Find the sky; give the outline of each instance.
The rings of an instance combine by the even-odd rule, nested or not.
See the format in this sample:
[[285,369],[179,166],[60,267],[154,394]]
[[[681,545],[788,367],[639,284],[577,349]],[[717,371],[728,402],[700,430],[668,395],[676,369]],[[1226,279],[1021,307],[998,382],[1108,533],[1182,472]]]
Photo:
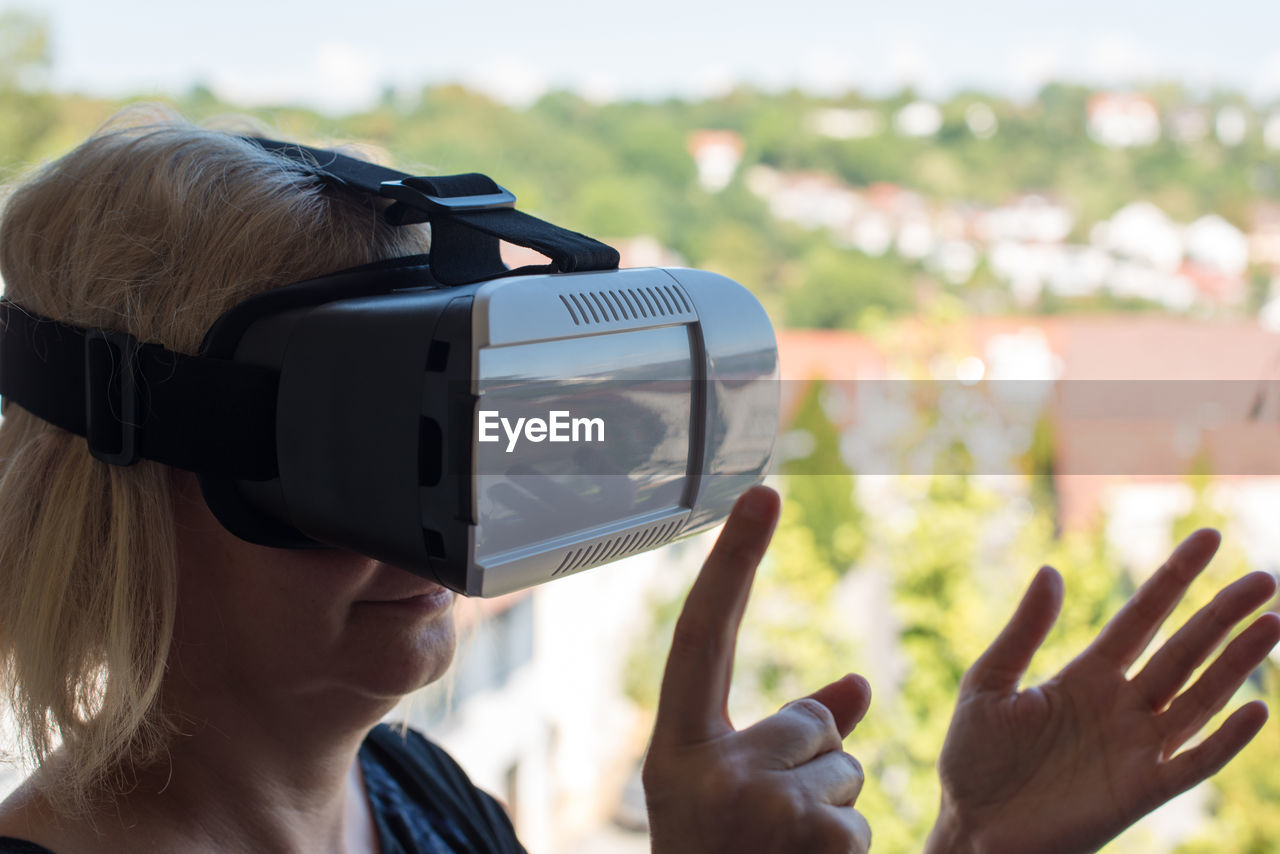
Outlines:
[[890,2],[651,0],[641,3],[564,0],[451,0],[379,0],[375,3],[283,0],[219,0],[197,4],[173,0],[0,0],[0,9],[20,9],[46,17],[53,33],[53,85],[59,89],[112,95],[178,92],[198,82],[241,104],[300,102],[334,113],[361,108],[390,86],[410,91],[430,83],[461,82],[515,104],[528,103],[550,88],[571,89],[597,100],[709,95],[746,81],[769,89],[798,86],[826,94],[857,88],[876,95],[911,84],[926,95],[941,96],[966,87],[1027,99],[1049,78],[1118,86],[1155,79],[1177,80],[1203,92],[1216,86],[1240,90],[1259,101],[1280,101],[1280,0],[968,0],[896,0]]

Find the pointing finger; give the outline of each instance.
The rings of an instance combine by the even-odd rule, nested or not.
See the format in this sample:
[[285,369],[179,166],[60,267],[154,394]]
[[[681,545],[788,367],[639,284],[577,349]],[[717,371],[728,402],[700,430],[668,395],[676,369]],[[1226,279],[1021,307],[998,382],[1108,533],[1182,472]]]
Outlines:
[[757,566],[765,553],[779,514],[780,501],[776,493],[764,487],[755,487],[740,497],[688,595],[676,627],[662,683],[653,738],[653,744],[689,744],[713,738],[732,730],[726,710],[737,633]]

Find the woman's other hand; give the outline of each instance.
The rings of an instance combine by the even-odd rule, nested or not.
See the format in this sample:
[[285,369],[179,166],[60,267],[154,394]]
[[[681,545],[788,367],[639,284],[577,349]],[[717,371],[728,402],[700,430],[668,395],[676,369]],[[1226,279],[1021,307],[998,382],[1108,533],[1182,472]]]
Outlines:
[[1201,529],[1188,537],[1077,658],[1046,683],[1019,691],[1018,682],[1058,616],[1064,588],[1058,572],[1046,567],[1039,572],[1007,626],[965,676],[939,764],[943,795],[940,817],[928,844],[927,852],[1037,852],[1041,854],[1094,851],[1145,814],[1217,772],[1248,743],[1266,721],[1267,709],[1260,701],[1243,705],[1201,743],[1174,755],[1219,712],[1280,639],[1280,616],[1265,613],[1234,639],[1187,690],[1182,687],[1240,622],[1275,595],[1276,583],[1267,573],[1251,573],[1223,589],[1160,648],[1131,679],[1126,674],[1219,546],[1219,534]]
[[755,572],[769,542],[780,511],[778,495],[759,486],[740,498],[689,594],[677,624],[662,686],[655,729],[642,774],[650,818],[652,850],[656,854],[822,853],[863,854],[870,848],[870,827],[853,806],[864,780],[860,763],[842,750],[842,740],[863,717],[870,700],[870,688],[860,676],[847,676],[783,707],[779,712],[740,732],[728,719],[727,704],[737,634]]

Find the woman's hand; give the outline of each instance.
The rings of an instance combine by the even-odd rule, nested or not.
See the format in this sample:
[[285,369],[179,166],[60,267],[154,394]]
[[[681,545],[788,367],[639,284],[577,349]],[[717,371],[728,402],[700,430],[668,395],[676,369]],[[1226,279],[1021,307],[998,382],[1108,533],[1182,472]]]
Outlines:
[[864,716],[871,692],[863,678],[849,675],[783,707],[779,712],[740,732],[731,725],[726,710],[737,633],[756,568],[763,556],[779,514],[778,496],[759,486],[740,498],[689,594],[677,624],[662,686],[655,729],[642,774],[650,818],[652,850],[656,854],[727,854],[785,852],[864,854],[870,846],[870,831],[864,818],[852,807],[864,782],[861,766],[842,750],[842,740]]
[[1174,756],[1222,707],[1280,639],[1280,616],[1265,613],[1234,639],[1186,692],[1180,689],[1237,624],[1274,595],[1276,583],[1267,573],[1251,573],[1225,588],[1190,620],[1130,679],[1126,674],[1219,546],[1219,535],[1203,529],[1189,536],[1111,621],[1084,652],[1045,684],[1019,691],[1017,683],[1058,616],[1063,596],[1062,578],[1047,566],[1036,576],[1008,625],[966,674],[939,764],[943,795],[941,813],[926,850],[930,852],[1092,852],[1145,814],[1217,772],[1250,741],[1267,719],[1266,706],[1260,702],[1246,703],[1200,744]]

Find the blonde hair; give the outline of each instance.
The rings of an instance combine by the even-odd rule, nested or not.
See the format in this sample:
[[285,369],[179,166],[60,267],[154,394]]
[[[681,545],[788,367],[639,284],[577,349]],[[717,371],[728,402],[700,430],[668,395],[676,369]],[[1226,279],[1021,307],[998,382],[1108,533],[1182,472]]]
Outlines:
[[[32,312],[82,326],[114,329],[184,352],[193,352],[217,315],[250,294],[365,262],[426,251],[426,230],[385,226],[376,199],[336,186],[309,167],[272,154],[230,134],[196,128],[170,115],[130,110],[67,155],[39,170],[7,199],[0,228],[0,270],[7,298]],[[77,810],[127,784],[127,769],[157,756],[175,729],[158,705],[176,609],[175,539],[169,469],[146,460],[124,469],[91,458],[84,440],[10,405],[0,426],[0,666],[26,760],[41,765],[60,744],[67,757],[48,793],[62,809]]]

